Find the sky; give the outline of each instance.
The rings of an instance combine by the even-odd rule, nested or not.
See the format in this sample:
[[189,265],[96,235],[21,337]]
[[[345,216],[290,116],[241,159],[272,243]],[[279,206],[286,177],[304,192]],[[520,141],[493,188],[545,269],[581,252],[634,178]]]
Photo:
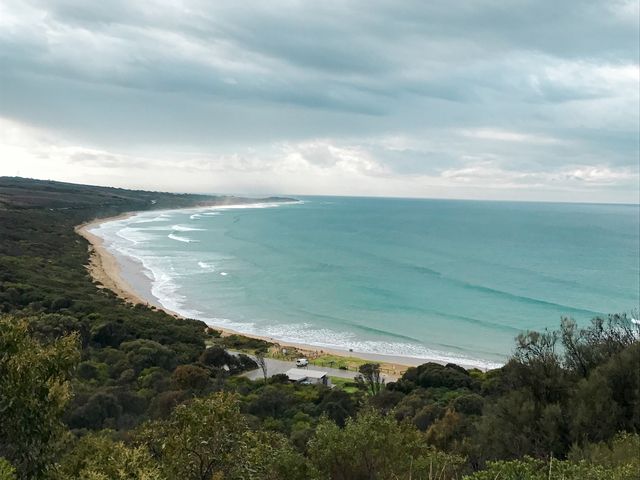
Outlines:
[[640,107],[639,1],[460,0],[455,2],[411,0],[238,1],[162,0],[135,2],[128,0],[0,0],[0,174],[154,190],[212,193],[392,196],[513,200],[639,203]]

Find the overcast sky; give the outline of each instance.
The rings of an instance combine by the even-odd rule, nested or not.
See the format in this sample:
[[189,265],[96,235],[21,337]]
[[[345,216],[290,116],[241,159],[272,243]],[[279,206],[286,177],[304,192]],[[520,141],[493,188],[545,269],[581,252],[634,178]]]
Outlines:
[[435,2],[416,0],[262,1],[0,0],[0,174],[139,188],[195,192],[365,195],[638,203],[639,199],[639,1],[484,0]]

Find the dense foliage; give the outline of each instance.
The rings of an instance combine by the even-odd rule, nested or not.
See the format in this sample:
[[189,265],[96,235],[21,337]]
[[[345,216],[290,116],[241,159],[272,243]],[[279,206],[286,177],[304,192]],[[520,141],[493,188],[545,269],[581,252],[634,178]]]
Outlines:
[[544,478],[629,479],[639,477],[640,381],[640,347],[637,327],[624,315],[595,320],[584,328],[565,318],[557,331],[524,333],[516,341],[515,354],[503,368],[487,372],[431,363],[410,369],[397,381],[383,385],[376,364],[361,365],[361,378],[348,389],[292,384],[281,376],[253,382],[237,374],[257,367],[249,357],[230,355],[225,348],[265,349],[264,342],[234,336],[222,338],[199,321],[178,319],[158,310],[127,304],[92,282],[84,267],[88,261],[87,242],[73,232],[74,226],[98,216],[133,210],[187,206],[220,200],[213,197],[164,194],[2,178],[0,187],[0,480],[36,478],[71,479],[410,479],[540,479]]

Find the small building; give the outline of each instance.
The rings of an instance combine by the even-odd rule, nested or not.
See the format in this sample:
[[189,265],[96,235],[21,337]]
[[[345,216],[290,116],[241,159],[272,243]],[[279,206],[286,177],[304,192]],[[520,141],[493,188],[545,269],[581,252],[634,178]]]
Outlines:
[[317,384],[321,384],[326,386],[330,386],[331,382],[327,372],[306,369],[292,368],[285,373],[291,382],[303,384],[308,384],[312,385]]

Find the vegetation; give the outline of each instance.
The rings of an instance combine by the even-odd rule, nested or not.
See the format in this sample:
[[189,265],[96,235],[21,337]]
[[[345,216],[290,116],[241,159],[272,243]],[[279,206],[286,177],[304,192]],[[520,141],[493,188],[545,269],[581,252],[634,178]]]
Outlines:
[[310,362],[317,366],[357,371],[362,365],[367,363],[367,361],[352,356],[346,357],[342,357],[325,353],[324,353],[314,358]]
[[331,383],[335,388],[338,388],[352,394],[358,392],[360,386],[353,380],[348,379],[340,377],[334,377],[330,377]]
[[65,431],[61,418],[66,404],[70,397],[69,371],[78,360],[77,335],[73,334],[59,338],[48,345],[41,345],[28,334],[26,322],[0,318],[0,412],[2,419],[0,426],[0,456],[12,459],[15,467],[29,476],[37,476],[44,472],[54,458]]
[[374,363],[368,363],[360,366],[358,375],[355,380],[360,385],[363,390],[367,391],[370,395],[375,396],[380,393],[384,385],[384,381],[381,376],[379,364]]
[[253,382],[238,374],[258,366],[248,356],[230,354],[226,348],[263,351],[271,345],[239,336],[223,337],[197,320],[179,320],[164,312],[126,303],[92,282],[84,267],[88,261],[87,243],[72,231],[75,225],[98,216],[148,208],[178,207],[222,200],[211,197],[165,194],[3,178],[0,185],[0,480],[11,479],[367,479],[633,479],[640,474],[640,348],[638,327],[624,315],[596,319],[584,328],[565,318],[557,331],[529,332],[518,337],[514,355],[503,368],[487,372],[431,363],[408,369],[399,381],[383,384],[376,364],[359,363],[360,380],[339,382],[338,388],[293,384],[281,375]]

